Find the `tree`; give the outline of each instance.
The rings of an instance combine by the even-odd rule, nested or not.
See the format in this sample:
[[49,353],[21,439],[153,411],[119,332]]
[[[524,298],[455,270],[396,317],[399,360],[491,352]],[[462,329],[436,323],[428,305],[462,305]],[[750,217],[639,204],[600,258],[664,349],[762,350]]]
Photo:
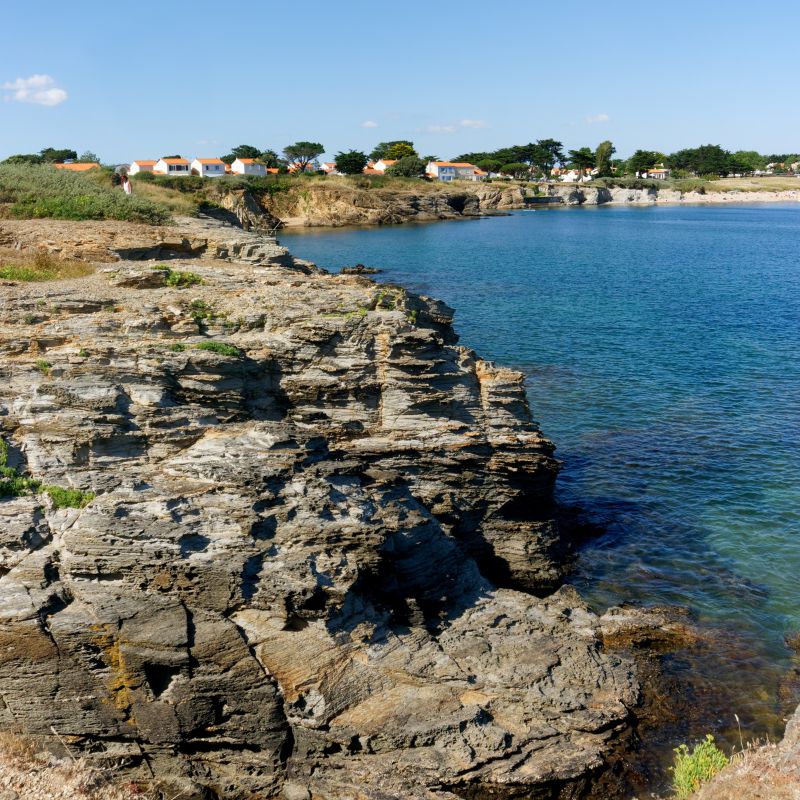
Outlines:
[[385,157],[391,160],[397,160],[410,157],[418,157],[418,154],[413,145],[407,142],[397,142],[388,148]]
[[243,144],[233,148],[229,154],[221,157],[222,161],[230,165],[236,158],[245,158],[256,159],[260,157],[261,153],[260,149],[251,145]]
[[41,164],[43,160],[40,154],[16,154],[11,156],[10,156],[1,163],[7,164]]
[[588,147],[583,147],[576,150],[569,150],[568,155],[568,161],[573,168],[583,171],[594,167],[596,159],[595,153]]
[[347,175],[361,174],[366,166],[368,160],[366,154],[360,151],[351,150],[346,152],[340,152],[336,155],[335,160],[337,170]]
[[71,149],[63,149],[46,148],[40,151],[40,153],[43,163],[62,163],[68,160],[77,160],[78,156],[76,151]]
[[[563,164],[565,159],[562,142],[552,139],[541,139],[536,142],[536,150],[534,155],[535,159],[542,158],[543,163],[539,163],[535,160],[532,162],[544,172],[549,173],[552,168],[558,164]],[[542,157],[546,153],[546,157]]]
[[489,158],[487,159],[482,159],[476,162],[476,166],[483,171],[490,173],[498,173],[503,165],[502,162],[496,159]]
[[323,145],[319,143],[306,141],[299,141],[284,148],[284,155],[291,164],[295,164],[298,172],[304,172],[311,163],[323,153],[325,149]]
[[611,174],[611,157],[616,150],[611,141],[605,140],[599,144],[595,152],[595,161],[594,165],[598,171],[598,175],[605,176]]
[[695,148],[685,149],[672,154],[668,157],[667,162],[669,166],[675,169],[681,169],[699,175],[716,175],[725,176],[731,172],[731,154],[720,146],[708,144]]
[[268,149],[269,150],[262,151],[258,157],[261,163],[262,163],[269,168],[279,168],[281,165],[281,160],[278,154],[274,150]]
[[500,171],[502,174],[511,176],[518,179],[527,179],[530,175],[531,166],[524,162],[511,162],[501,166]]
[[[374,161],[387,158],[394,158],[388,154],[390,149],[397,145],[407,145],[413,152],[409,155],[417,155],[412,142],[408,140],[393,140],[395,141],[382,142],[377,145],[369,155],[369,158]],[[405,153],[397,158],[400,158],[404,157],[410,153]]]
[[80,156],[79,160],[80,162],[91,163],[99,163],[100,160],[96,154],[90,151],[86,151]]
[[420,177],[424,176],[427,162],[415,156],[406,156],[398,160],[386,170],[386,174],[397,177]]
[[[752,173],[758,170],[764,170],[766,166],[770,161],[756,151],[747,151],[739,150],[734,153],[733,156],[740,168],[735,170],[736,172],[747,173]],[[781,160],[782,163],[795,160],[788,157]]]
[[636,150],[632,156],[628,159],[626,167],[628,172],[637,174],[648,170],[663,162],[666,156],[656,151]]

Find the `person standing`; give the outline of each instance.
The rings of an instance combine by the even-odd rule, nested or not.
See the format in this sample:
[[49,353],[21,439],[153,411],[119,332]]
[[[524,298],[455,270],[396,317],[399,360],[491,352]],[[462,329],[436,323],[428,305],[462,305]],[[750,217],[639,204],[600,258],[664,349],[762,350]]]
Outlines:
[[121,177],[120,183],[123,190],[127,195],[132,195],[132,185],[130,180],[127,174],[123,174]]

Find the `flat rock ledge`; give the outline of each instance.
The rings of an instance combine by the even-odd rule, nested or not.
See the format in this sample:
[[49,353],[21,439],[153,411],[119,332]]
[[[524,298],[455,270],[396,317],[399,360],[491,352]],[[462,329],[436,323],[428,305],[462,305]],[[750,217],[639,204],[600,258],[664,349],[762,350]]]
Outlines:
[[[530,415],[521,374],[484,361],[458,344],[446,305],[360,276],[330,276],[253,234],[198,222],[161,232],[109,223],[32,225],[1,223],[6,246],[38,246],[104,261],[89,278],[57,283],[0,285],[0,434],[8,446],[8,465],[42,483],[96,493],[84,508],[56,508],[47,493],[0,499],[0,727],[101,762],[121,763],[130,780],[154,782],[185,798],[340,798],[573,797],[590,789],[640,692],[631,662],[602,650],[599,621],[571,588],[558,588],[564,546],[554,520],[552,493],[558,463]],[[152,246],[205,241],[197,258],[172,258],[170,268],[198,274],[203,283],[178,289],[139,260]]]

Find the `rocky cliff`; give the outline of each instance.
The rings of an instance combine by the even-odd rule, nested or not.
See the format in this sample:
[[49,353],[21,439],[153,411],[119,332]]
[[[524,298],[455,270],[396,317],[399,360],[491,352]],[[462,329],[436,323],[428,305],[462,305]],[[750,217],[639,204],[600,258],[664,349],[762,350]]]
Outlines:
[[455,188],[421,183],[420,190],[368,188],[355,188],[344,184],[301,183],[284,192],[258,194],[258,201],[263,210],[289,227],[364,225],[391,224],[465,218],[498,211],[525,207],[520,187],[499,187],[488,184]]
[[[123,766],[129,776],[185,798],[337,798],[572,797],[587,790],[625,728],[639,691],[631,663],[602,650],[598,621],[571,588],[556,590],[565,546],[554,520],[552,490],[557,468],[550,445],[532,422],[520,374],[488,363],[458,344],[446,305],[360,276],[332,276],[294,258],[271,241],[208,221],[155,230],[107,223],[0,223],[0,242],[17,248],[32,244],[101,262],[89,278],[46,284],[0,283],[0,590],[0,727]],[[161,270],[139,259],[171,257]]]

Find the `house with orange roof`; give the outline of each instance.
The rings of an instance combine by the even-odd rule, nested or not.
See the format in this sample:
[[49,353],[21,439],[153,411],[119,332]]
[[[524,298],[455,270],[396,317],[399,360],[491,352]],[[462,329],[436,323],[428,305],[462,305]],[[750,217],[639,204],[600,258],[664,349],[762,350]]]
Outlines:
[[320,169],[324,172],[329,175],[337,175],[342,174],[337,171],[336,162],[325,162],[320,165]]
[[225,164],[220,158],[195,158],[191,163],[191,174],[203,177],[221,177],[225,175]]
[[431,161],[426,165],[426,175],[436,180],[444,182],[450,182],[456,180],[464,180],[473,181],[480,180],[478,168],[473,164],[465,162]]
[[134,175],[140,172],[153,172],[156,165],[157,161],[153,160],[138,160],[131,162],[131,163],[128,169],[128,175]]
[[380,173],[385,173],[386,169],[396,163],[396,159],[380,159],[374,163],[373,168]]
[[153,169],[154,174],[177,176],[190,176],[190,162],[186,159],[179,157],[171,158],[162,158],[157,161]]
[[264,176],[268,173],[265,165],[253,158],[236,158],[231,165],[231,172],[234,174]]
[[71,163],[55,163],[54,166],[58,169],[66,170],[76,172],[82,172],[94,169],[99,168],[100,164],[96,162],[73,162]]

